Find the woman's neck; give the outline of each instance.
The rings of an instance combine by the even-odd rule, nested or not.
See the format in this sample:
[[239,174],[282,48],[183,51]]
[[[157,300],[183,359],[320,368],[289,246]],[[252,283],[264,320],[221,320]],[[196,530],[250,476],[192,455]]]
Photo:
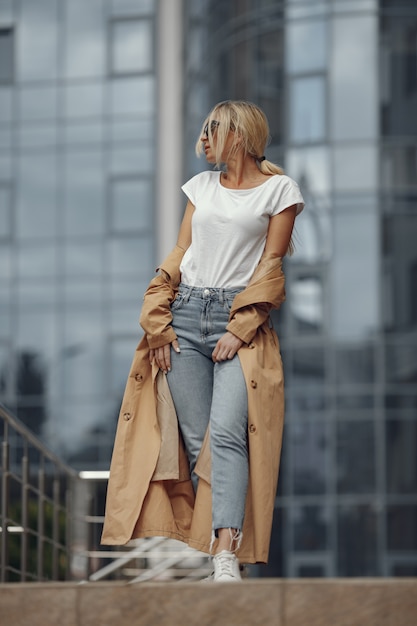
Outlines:
[[254,158],[248,155],[243,158],[239,158],[240,154],[236,156],[238,157],[231,160],[226,163],[226,171],[221,174],[221,181],[222,185],[229,188],[242,189],[254,187],[263,183],[268,176],[261,172]]

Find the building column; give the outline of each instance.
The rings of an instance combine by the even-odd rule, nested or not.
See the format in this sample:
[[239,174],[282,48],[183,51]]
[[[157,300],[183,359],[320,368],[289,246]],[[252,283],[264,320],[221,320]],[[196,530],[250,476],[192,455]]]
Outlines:
[[175,245],[179,226],[185,204],[180,191],[183,171],[183,83],[183,0],[159,0],[157,16],[157,83],[158,87],[157,100],[157,147],[156,170],[156,258],[159,263]]

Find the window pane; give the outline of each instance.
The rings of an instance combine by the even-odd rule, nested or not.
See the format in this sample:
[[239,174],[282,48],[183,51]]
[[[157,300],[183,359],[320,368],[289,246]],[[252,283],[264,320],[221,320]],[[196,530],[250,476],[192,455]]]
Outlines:
[[105,24],[103,16],[103,4],[102,0],[66,0],[66,29],[64,41],[66,46],[65,63],[65,73],[67,78],[90,77],[104,76],[105,70]]
[[130,367],[134,354],[137,342],[135,336],[127,338],[115,338],[110,341],[110,358],[111,368],[110,373],[111,377],[110,384],[110,389],[116,393],[123,393]]
[[336,353],[337,364],[336,369],[335,376],[338,384],[342,385],[352,383],[371,383],[374,381],[375,373],[374,348],[372,344],[359,347],[353,347],[339,348]]
[[109,242],[109,254],[110,274],[115,277],[131,275],[139,279],[145,275],[150,276],[152,271],[152,264],[153,242],[150,236],[146,238],[133,238],[127,237],[115,238]]
[[[378,107],[378,56],[376,52],[378,48],[378,18],[375,11],[371,16],[365,15],[358,17],[351,17],[347,15],[333,20],[332,47],[332,54],[330,58],[330,91],[332,135],[335,140],[345,139],[350,141],[356,138],[361,140],[376,138],[378,130],[378,117],[375,113]],[[357,71],[360,67],[364,71]]]
[[38,280],[35,278],[29,281],[21,279],[18,283],[17,290],[18,304],[21,310],[29,310],[33,307],[43,307],[47,304],[52,306],[55,302],[56,290],[56,283],[50,279]]
[[322,551],[326,549],[327,545],[327,539],[328,515],[325,509],[320,506],[301,506],[293,508],[289,510],[291,522],[294,527],[294,550],[306,552]]
[[64,88],[65,114],[66,118],[79,118],[91,116],[100,116],[103,111],[103,105],[104,87],[102,82],[95,82],[82,85],[77,84],[73,85],[68,85]]
[[374,509],[367,505],[347,505],[340,508],[338,514],[338,556],[339,560],[337,574],[340,576],[372,576],[378,574],[377,563],[377,534],[376,517]]
[[109,9],[113,15],[121,16],[125,15],[129,16],[139,14],[144,14],[153,12],[155,9],[155,0],[110,0],[111,5]]
[[152,71],[153,63],[153,33],[152,28],[153,22],[150,20],[116,20],[111,23],[111,49],[110,47],[111,61],[110,72],[116,74],[120,74],[140,72],[148,72]]
[[29,126],[20,125],[17,130],[17,141],[19,148],[25,149],[26,148],[32,148],[45,147],[52,148],[56,146],[57,142],[57,126],[49,124],[41,124],[43,125]]
[[111,113],[114,115],[123,115],[127,114],[142,115],[150,115],[154,113],[154,78],[151,76],[145,76],[140,78],[121,79],[110,81],[109,85],[110,91],[110,99]]
[[293,281],[291,289],[290,303],[291,309],[297,328],[297,332],[306,333],[316,332],[323,327],[324,317],[324,298],[323,287],[319,277],[305,276]]
[[392,551],[417,551],[417,506],[413,505],[393,505],[388,507],[387,512],[387,531],[388,535],[387,539],[388,545],[388,549]]
[[92,279],[77,277],[78,278],[66,277],[64,285],[64,301],[66,306],[71,307],[79,307],[80,304],[84,306],[88,303],[88,306],[92,305],[98,307],[102,305],[103,295],[103,290],[102,281],[98,280],[97,277]]
[[8,87],[0,85],[0,122],[5,123],[10,123],[12,119],[13,111],[12,90]]
[[14,60],[13,56],[14,42],[14,32],[12,28],[0,28],[0,83],[12,83],[14,80]]
[[288,426],[290,439],[294,494],[301,495],[320,494],[326,492],[326,477],[328,474],[329,464],[330,445],[326,422],[296,420],[298,421],[291,421]]
[[387,460],[386,464],[387,480],[388,493],[409,493],[413,494],[417,492],[417,422],[415,419],[411,420],[401,420],[388,420],[386,426],[386,454]]
[[105,199],[102,166],[102,154],[98,152],[87,153],[81,152],[66,155],[65,170],[66,177],[65,186],[64,213],[65,234],[73,235],[103,234],[105,229]]
[[45,237],[55,235],[56,229],[56,182],[57,163],[54,154],[35,153],[32,155],[22,156],[19,163],[19,184],[16,190],[17,212],[17,236],[21,238]]
[[103,247],[101,243],[96,243],[91,241],[85,242],[77,242],[66,243],[64,250],[64,266],[66,275],[83,277],[92,276],[100,277],[103,272]]
[[152,224],[152,216],[151,212],[152,202],[152,181],[148,179],[137,180],[131,179],[122,180],[122,179],[112,181],[111,186],[111,204],[110,231],[119,233],[137,231],[150,231]]
[[55,276],[57,266],[56,261],[56,248],[55,244],[46,244],[26,245],[20,244],[17,253],[18,272],[20,276],[37,278],[44,277],[51,277]]
[[325,82],[323,77],[318,76],[293,79],[290,84],[290,107],[289,111],[290,127],[290,140],[293,142],[312,142],[324,140],[326,133],[325,116]]
[[352,421],[346,421],[337,423],[337,469],[338,473],[337,480],[337,486],[338,492],[342,494],[353,493],[369,493],[374,491],[375,487],[375,441],[374,424],[369,421],[356,422]]
[[11,275],[12,261],[12,249],[10,245],[6,245],[3,240],[0,246],[0,279],[5,281],[10,279]]
[[22,0],[20,4],[19,35],[17,42],[18,76],[21,81],[54,79],[57,77],[58,49],[58,0]]
[[0,240],[10,238],[11,234],[11,191],[10,186],[0,185]]
[[314,71],[325,69],[326,64],[327,46],[327,30],[325,21],[317,21],[294,23],[289,23],[286,30],[287,39],[286,44],[288,71],[292,73]]
[[21,87],[18,93],[18,105],[20,118],[24,121],[33,121],[55,119],[57,114],[57,91],[55,87]]

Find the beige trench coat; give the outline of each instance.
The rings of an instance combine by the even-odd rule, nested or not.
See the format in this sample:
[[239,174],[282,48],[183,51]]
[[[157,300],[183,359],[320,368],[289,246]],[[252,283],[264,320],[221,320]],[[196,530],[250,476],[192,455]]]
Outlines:
[[[179,267],[184,251],[177,246],[161,266],[159,275],[152,280],[145,295],[141,318],[145,334],[137,348],[130,371],[121,407],[110,470],[102,543],[120,545],[139,537],[164,536],[180,540],[201,551],[209,552],[211,536],[211,510],[210,457],[207,433],[196,467],[200,479],[196,496],[192,488],[187,459],[179,433],[177,420],[165,376],[149,363],[149,350],[173,340],[176,336],[171,324],[170,302],[174,299],[180,279]],[[248,399],[249,482],[242,541],[238,556],[242,563],[267,562],[278,476],[284,415],[283,372],[277,337],[270,324],[269,313],[272,308],[278,308],[285,298],[284,281],[280,258],[264,255],[249,284],[234,300],[227,328],[245,342],[238,353],[247,385]]]

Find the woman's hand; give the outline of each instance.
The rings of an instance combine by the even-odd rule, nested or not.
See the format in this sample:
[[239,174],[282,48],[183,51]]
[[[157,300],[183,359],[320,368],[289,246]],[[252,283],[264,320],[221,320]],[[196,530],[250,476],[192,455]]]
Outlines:
[[219,362],[227,360],[231,360],[242,346],[244,342],[232,333],[227,331],[218,341],[212,354],[212,360],[215,362]]
[[179,344],[176,338],[172,343],[164,344],[166,345],[154,349],[150,349],[149,354],[149,359],[151,364],[154,362],[165,374],[171,370],[171,360],[170,356],[171,350],[171,346],[176,352],[180,352]]

